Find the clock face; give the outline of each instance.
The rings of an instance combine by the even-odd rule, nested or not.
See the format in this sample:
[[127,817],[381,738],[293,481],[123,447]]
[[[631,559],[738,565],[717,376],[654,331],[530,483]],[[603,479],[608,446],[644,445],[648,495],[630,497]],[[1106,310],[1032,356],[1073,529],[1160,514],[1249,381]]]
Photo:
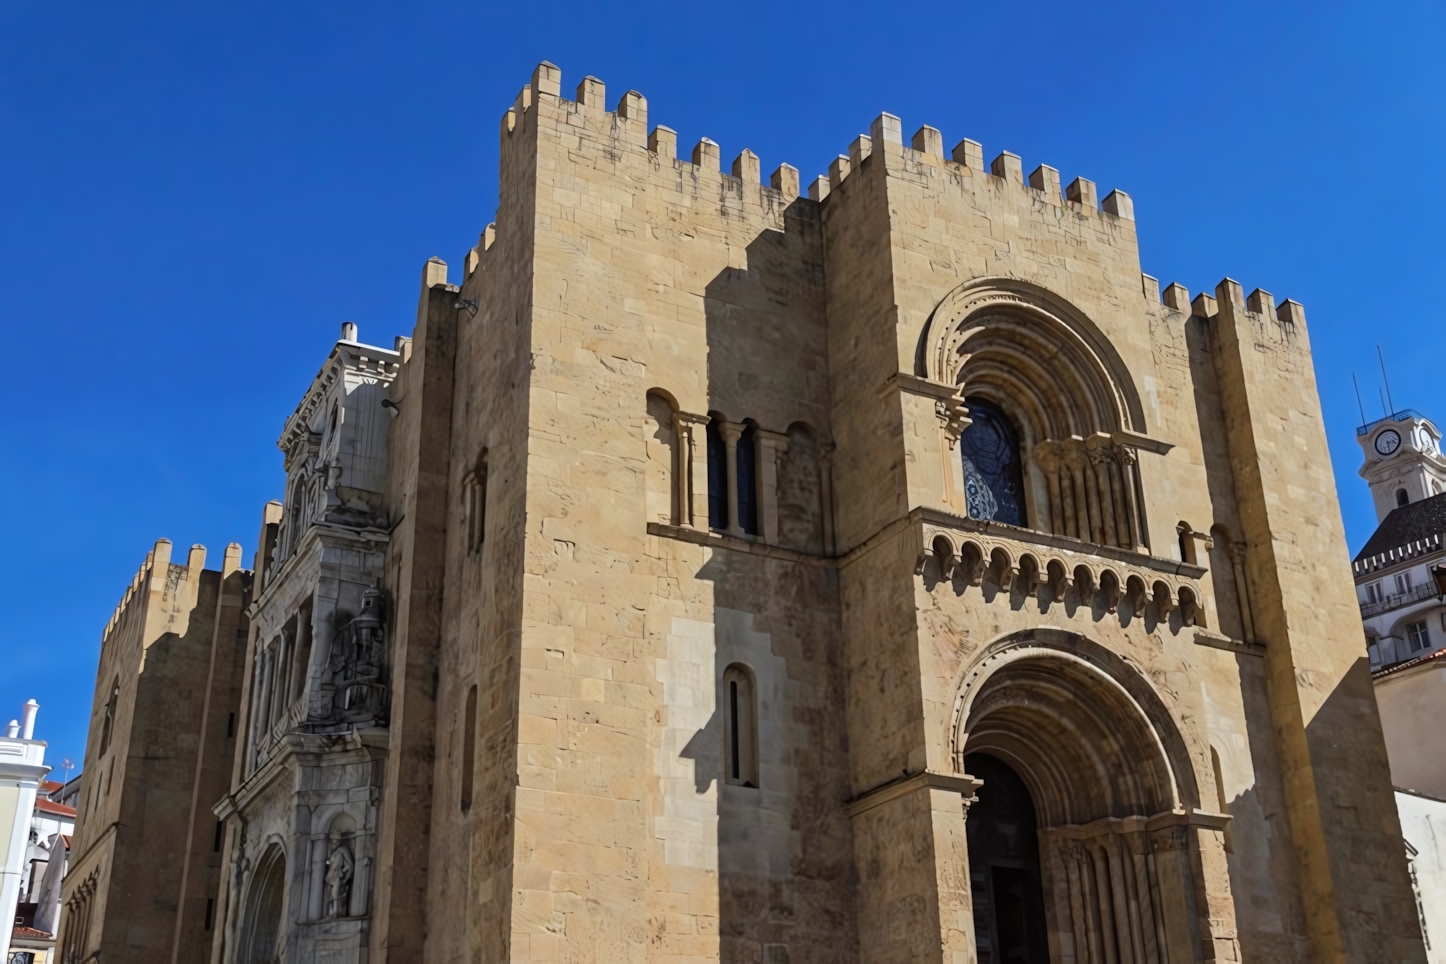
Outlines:
[[1393,454],[1399,448],[1401,441],[1400,435],[1394,429],[1388,429],[1378,434],[1374,443],[1375,451],[1384,456]]

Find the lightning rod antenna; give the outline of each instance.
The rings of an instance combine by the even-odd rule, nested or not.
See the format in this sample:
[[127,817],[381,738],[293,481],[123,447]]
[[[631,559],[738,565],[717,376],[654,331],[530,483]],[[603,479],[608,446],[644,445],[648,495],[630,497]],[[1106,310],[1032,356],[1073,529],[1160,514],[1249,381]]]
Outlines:
[[1357,380],[1354,372],[1352,372],[1352,380],[1356,398],[1358,403],[1358,408],[1361,418],[1361,425],[1364,426],[1367,421],[1365,417]]
[[1389,383],[1386,372],[1381,346],[1377,344],[1378,358],[1380,362],[1387,400],[1391,407],[1391,414],[1395,414],[1394,406],[1389,387]]

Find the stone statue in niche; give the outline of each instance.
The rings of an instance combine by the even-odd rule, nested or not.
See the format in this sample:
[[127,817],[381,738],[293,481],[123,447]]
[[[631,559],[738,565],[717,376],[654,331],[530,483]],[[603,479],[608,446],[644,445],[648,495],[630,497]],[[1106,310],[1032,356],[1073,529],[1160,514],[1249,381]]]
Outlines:
[[326,910],[327,917],[343,917],[349,915],[351,889],[354,872],[354,862],[350,851],[345,844],[339,844],[332,852],[326,864],[325,882],[327,899]]
[[333,643],[330,659],[331,681],[331,704],[328,716],[334,722],[367,722],[381,720],[386,702],[386,686],[383,680],[385,645],[385,612],[383,591],[375,588],[365,591],[361,612],[338,631]]

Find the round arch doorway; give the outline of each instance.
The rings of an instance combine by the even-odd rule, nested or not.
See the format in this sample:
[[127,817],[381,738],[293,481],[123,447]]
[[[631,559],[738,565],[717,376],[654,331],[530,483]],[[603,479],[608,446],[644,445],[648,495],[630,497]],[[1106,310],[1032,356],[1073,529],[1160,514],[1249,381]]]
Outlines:
[[[1201,920],[1204,877],[1200,862],[1201,834],[1219,832],[1225,818],[1199,811],[1198,789],[1183,738],[1151,683],[1116,654],[1078,634],[1040,628],[994,642],[972,665],[961,686],[954,751],[959,770],[983,781],[965,817],[979,963],[1073,960],[1081,964],[1154,964],[1199,958],[1209,939],[1212,921]],[[1219,893],[1218,908],[1229,905],[1228,889]]]
[[966,825],[978,964],[1047,964],[1049,959],[1035,810],[1026,785],[1008,765],[984,753],[975,753],[965,758],[967,773],[984,781],[968,810]]

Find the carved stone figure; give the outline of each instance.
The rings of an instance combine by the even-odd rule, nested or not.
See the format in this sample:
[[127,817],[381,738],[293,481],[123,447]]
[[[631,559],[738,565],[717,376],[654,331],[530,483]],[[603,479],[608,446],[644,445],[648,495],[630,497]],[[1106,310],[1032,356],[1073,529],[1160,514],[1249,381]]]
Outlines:
[[354,861],[349,849],[343,844],[339,844],[332,852],[327,862],[325,879],[327,899],[326,912],[328,917],[343,917],[349,914],[351,888],[354,871]]

